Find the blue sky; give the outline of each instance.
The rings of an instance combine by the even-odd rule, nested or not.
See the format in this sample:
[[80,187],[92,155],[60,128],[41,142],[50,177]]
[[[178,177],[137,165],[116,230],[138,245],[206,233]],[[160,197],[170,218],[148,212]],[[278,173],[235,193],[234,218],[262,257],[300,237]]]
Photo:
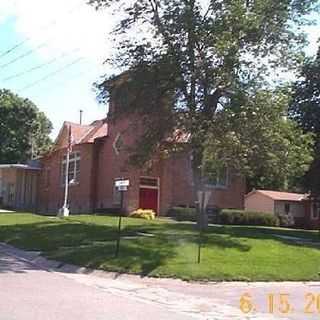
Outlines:
[[[7,88],[24,97],[31,99],[49,118],[53,122],[54,128],[52,137],[56,136],[64,120],[79,122],[79,109],[84,110],[84,122],[88,123],[96,119],[104,117],[106,113],[106,107],[98,104],[91,84],[105,73],[110,73],[112,70],[101,64],[113,48],[113,44],[108,35],[115,23],[115,18],[105,11],[97,11],[85,4],[85,0],[27,0],[0,0],[0,88]],[[319,19],[319,25],[306,28],[310,40],[310,44],[306,51],[308,55],[316,54],[320,23]],[[18,44],[22,44],[7,54],[3,54]],[[37,68],[32,71],[27,71],[32,68]],[[48,79],[40,81],[43,77]],[[22,71],[26,74],[19,75]],[[7,79],[15,75],[15,78]]]
[[[53,1],[45,0],[0,0],[0,88],[7,88],[23,97],[31,99],[49,118],[53,122],[54,128],[52,137],[56,136],[64,120],[79,122],[79,109],[84,111],[83,117],[85,124],[105,116],[107,107],[97,104],[92,85],[101,75],[109,70],[102,64],[111,47],[107,35],[114,25],[112,18],[104,12],[97,12],[82,0],[57,0]],[[4,53],[18,44],[22,44],[9,53]],[[46,79],[36,84],[42,77]],[[33,71],[27,71],[41,65]],[[7,79],[15,75],[15,78]]]

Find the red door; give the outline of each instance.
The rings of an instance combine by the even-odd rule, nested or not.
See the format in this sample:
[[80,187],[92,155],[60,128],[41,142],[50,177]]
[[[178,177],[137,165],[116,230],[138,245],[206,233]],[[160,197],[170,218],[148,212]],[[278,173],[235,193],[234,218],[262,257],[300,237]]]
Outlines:
[[157,189],[141,188],[140,187],[139,204],[139,208],[146,209],[151,209],[155,211],[157,214],[158,208],[158,191]]

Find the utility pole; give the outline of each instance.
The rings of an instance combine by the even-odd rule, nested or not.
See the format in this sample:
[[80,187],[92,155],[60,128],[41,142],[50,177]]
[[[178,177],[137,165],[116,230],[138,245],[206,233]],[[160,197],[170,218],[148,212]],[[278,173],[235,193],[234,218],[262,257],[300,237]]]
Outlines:
[[82,125],[82,121],[83,111],[84,110],[80,109],[80,125]]
[[62,216],[67,216],[69,215],[68,202],[68,198],[69,180],[69,176],[68,178],[69,172],[69,167],[70,155],[70,151],[68,147],[67,151],[66,160],[65,181],[65,185],[64,200],[63,206],[61,209]]
[[62,217],[66,217],[69,216],[68,200],[69,184],[69,170],[70,154],[72,150],[73,140],[71,129],[71,126],[69,126],[68,129],[68,142],[66,158],[65,179],[64,184],[65,182],[64,196],[64,200],[62,208],[59,211],[59,212],[58,216]]

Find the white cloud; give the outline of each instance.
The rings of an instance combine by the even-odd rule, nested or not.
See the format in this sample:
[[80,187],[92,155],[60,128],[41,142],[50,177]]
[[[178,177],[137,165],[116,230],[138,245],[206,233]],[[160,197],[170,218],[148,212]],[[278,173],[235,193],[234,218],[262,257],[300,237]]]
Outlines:
[[[4,63],[32,49],[34,57],[41,61],[45,62],[60,56],[64,53],[69,52],[68,58],[59,60],[58,64],[52,65],[50,70],[41,70],[39,75],[30,74],[30,77],[25,77],[21,79],[26,86],[53,71],[58,69],[79,57],[84,57],[71,74],[66,72],[59,74],[48,81],[43,81],[26,91],[20,89],[24,87],[20,83],[10,82],[9,88],[23,96],[27,96],[39,106],[53,122],[54,128],[53,136],[55,136],[64,120],[78,121],[78,113],[80,108],[85,110],[85,120],[88,122],[104,116],[106,107],[97,105],[92,88],[92,83],[107,70],[102,64],[112,49],[112,43],[108,38],[108,34],[115,24],[115,18],[103,10],[96,11],[93,7],[86,4],[86,0],[27,0],[0,0],[0,24],[13,17],[15,31],[19,34],[22,41],[27,40],[23,45],[8,55],[2,58]],[[17,63],[13,63],[13,70],[5,70],[11,75],[35,66],[27,63],[24,58]],[[14,42],[7,44],[2,44],[3,52],[18,43]],[[47,44],[39,49],[36,48],[43,43]]]
[[44,57],[56,55],[79,48],[79,54],[92,62],[96,64],[101,64],[104,60],[111,46],[109,45],[107,35],[109,31],[113,28],[115,19],[104,11],[97,11],[83,0],[57,0],[53,1],[43,0],[0,0],[0,19],[10,15],[16,17],[16,31],[25,38],[29,39],[28,43],[33,49],[45,42],[47,47],[37,50],[40,55]]
[[[0,0],[0,24],[10,17],[15,17],[15,29],[20,35],[22,39],[28,39],[27,43],[19,50],[19,54],[29,50],[28,46],[34,49],[42,43],[46,43],[45,47],[34,51],[42,61],[47,61],[66,52],[70,52],[70,59],[75,59],[80,56],[84,57],[83,65],[79,65],[79,71],[88,70],[90,75],[79,76],[74,79],[66,78],[63,72],[59,78],[44,84],[40,84],[39,88],[35,87],[23,94],[28,96],[40,106],[54,123],[55,129],[54,134],[57,133],[63,120],[78,121],[78,108],[85,109],[85,117],[88,122],[105,115],[105,108],[97,105],[95,101],[95,96],[92,91],[92,82],[102,75],[106,69],[101,64],[114,49],[114,43],[108,34],[118,20],[119,16],[112,16],[109,11],[101,10],[97,11],[92,7],[86,4],[86,0]],[[318,27],[309,27],[308,31],[311,44],[308,50],[313,55],[317,49]],[[21,69],[13,70],[13,73],[20,72],[34,65],[21,65]],[[205,9],[209,0],[202,0]],[[34,80],[26,79],[26,86]],[[50,86],[57,80],[57,86]],[[2,44],[3,50],[9,49]],[[80,48],[77,52],[73,52],[76,48]],[[61,65],[68,62],[61,61]],[[13,84],[12,89],[17,89]],[[11,59],[11,55],[5,58]]]
[[14,12],[15,6],[16,1],[8,0],[3,0],[1,1],[0,2],[0,23],[1,23],[9,16]]
[[[46,58],[59,55],[64,52],[72,52],[79,47],[77,54],[84,57],[96,66],[100,66],[113,48],[114,43],[108,34],[113,28],[117,20],[115,16],[111,15],[109,11],[101,10],[96,11],[93,7],[88,5],[85,0],[56,0],[52,1],[48,0],[0,0],[0,23],[8,16],[16,16],[16,30],[25,38],[29,39],[28,43],[33,49],[43,43],[47,43],[45,47],[36,50],[41,57]],[[306,29],[308,31],[311,44],[307,51],[313,53],[317,44],[318,31],[316,27],[311,27]],[[208,0],[201,0],[202,5],[206,8],[208,4]]]

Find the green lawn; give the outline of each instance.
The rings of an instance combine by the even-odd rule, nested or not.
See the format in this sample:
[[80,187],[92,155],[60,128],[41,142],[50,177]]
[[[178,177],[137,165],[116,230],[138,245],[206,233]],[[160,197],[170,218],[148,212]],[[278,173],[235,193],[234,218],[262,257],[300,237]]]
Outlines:
[[[320,244],[317,232],[276,228],[236,226],[212,226],[204,236],[204,241],[201,264],[197,264],[197,242],[198,236],[193,224],[187,223],[178,223],[163,219],[150,222],[145,220],[128,218],[123,218],[123,228],[120,254],[118,258],[114,258],[116,231],[118,219],[114,217],[96,216],[73,216],[64,220],[28,214],[0,214],[0,241],[8,243],[21,248],[32,250],[40,250],[44,256],[54,259],[79,265],[111,271],[134,273],[138,273],[142,275],[176,277],[185,279],[220,280],[320,280]],[[292,241],[279,238],[275,235],[282,235],[303,238],[311,241],[310,243],[298,244]]]

